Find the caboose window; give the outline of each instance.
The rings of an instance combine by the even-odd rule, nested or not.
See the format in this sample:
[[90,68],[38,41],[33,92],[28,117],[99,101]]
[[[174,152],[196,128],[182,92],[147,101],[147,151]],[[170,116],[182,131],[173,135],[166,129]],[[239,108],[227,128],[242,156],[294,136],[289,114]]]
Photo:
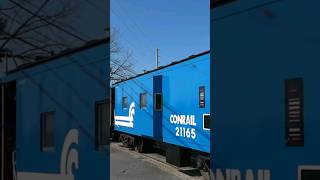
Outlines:
[[298,179],[303,180],[319,180],[320,176],[320,167],[318,166],[299,166],[298,169]]
[[40,114],[41,136],[41,150],[42,152],[49,151],[54,151],[54,112],[45,112]]
[[147,107],[147,93],[141,93],[140,96],[140,108],[142,109]]
[[155,93],[154,98],[154,107],[155,111],[162,111],[162,102],[163,98],[162,100],[162,94],[160,93]]
[[127,97],[123,97],[122,100],[122,106],[123,108],[127,108],[128,106],[128,101]]
[[199,89],[199,107],[201,108],[205,108],[205,87],[204,86],[200,86]]
[[203,114],[203,129],[206,130],[210,130],[210,114]]
[[108,124],[109,120],[109,111],[110,113],[109,104],[105,101],[98,101],[100,102],[96,102],[95,109],[95,149],[100,151],[104,149],[105,145],[107,145],[108,144],[109,132]]

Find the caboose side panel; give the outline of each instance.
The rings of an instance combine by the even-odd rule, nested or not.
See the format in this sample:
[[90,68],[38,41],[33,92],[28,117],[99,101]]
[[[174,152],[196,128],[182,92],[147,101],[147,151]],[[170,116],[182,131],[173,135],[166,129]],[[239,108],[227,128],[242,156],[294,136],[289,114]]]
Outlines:
[[107,101],[108,95],[108,49],[107,40],[102,40],[94,44],[85,46],[70,53],[50,60],[11,72],[9,75],[3,78],[4,82],[16,82],[16,113],[17,117],[16,134],[16,171],[19,179],[43,179],[43,177],[69,178],[83,180],[94,177],[98,179],[108,179],[109,175],[109,154],[107,145],[102,150],[98,150],[96,146],[97,133],[96,122],[97,115],[96,106],[98,102]]
[[319,72],[320,26],[317,19],[319,15],[319,1],[311,1],[305,2],[294,0],[290,1],[235,1],[212,9],[211,25],[211,41],[214,55],[212,65],[212,85],[214,89],[212,99],[213,104],[212,111],[214,115],[211,156],[211,166],[216,174],[216,179],[222,179],[228,176],[234,176],[238,179],[257,179],[284,180],[282,179],[294,180],[319,179],[320,151],[319,137],[320,127],[320,118],[318,101],[320,100]]
[[[167,71],[163,72],[163,117],[162,121],[163,141],[169,143],[205,152],[210,152],[210,129],[204,125],[205,119],[204,121],[205,116],[209,116],[210,112],[210,86],[209,81],[210,71],[209,66],[210,58],[209,54],[207,54],[167,69]],[[200,97],[200,94],[204,95],[204,97]],[[206,98],[203,100],[200,98]]]
[[209,71],[209,62],[210,57],[208,52],[179,63],[168,66],[118,83],[114,85],[116,93],[115,104],[115,130],[133,135],[151,138],[151,139],[201,151],[206,152],[210,151],[209,141],[210,137],[209,122],[204,125],[204,118],[209,116],[210,100]]
[[[153,81],[152,76],[143,76],[120,83],[115,86],[115,122],[115,130],[122,132],[128,133],[133,135],[142,136],[153,137],[153,106],[152,102],[153,96]],[[140,107],[140,96],[146,96],[146,107]]]

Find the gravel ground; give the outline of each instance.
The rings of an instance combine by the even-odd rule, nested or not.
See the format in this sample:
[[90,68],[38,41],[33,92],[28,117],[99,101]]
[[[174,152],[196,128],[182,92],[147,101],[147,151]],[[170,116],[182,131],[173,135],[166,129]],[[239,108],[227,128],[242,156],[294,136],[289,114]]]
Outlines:
[[120,146],[120,143],[111,143],[110,148],[110,163],[111,167],[110,170],[110,174],[111,180],[186,180],[190,179],[195,180],[202,180],[202,177],[192,177],[185,174],[181,172],[176,168],[172,166],[165,163],[159,161],[149,155],[147,156],[144,155]]

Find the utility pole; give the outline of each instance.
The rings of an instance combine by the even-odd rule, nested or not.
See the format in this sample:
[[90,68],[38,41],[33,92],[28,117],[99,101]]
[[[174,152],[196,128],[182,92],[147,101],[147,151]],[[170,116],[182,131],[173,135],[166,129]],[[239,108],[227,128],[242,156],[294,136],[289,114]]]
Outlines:
[[156,68],[160,67],[159,66],[159,48],[156,48]]

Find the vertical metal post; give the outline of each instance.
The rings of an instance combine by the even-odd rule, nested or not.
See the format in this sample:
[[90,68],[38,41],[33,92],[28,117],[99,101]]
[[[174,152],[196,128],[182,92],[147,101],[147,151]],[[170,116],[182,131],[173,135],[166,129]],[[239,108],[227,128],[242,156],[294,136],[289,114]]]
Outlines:
[[5,52],[5,58],[6,70],[6,74],[8,71],[8,52]]
[[156,68],[160,67],[159,66],[159,50],[160,49],[156,48]]
[[1,134],[2,132],[1,137],[1,180],[4,180],[4,85],[1,85]]

